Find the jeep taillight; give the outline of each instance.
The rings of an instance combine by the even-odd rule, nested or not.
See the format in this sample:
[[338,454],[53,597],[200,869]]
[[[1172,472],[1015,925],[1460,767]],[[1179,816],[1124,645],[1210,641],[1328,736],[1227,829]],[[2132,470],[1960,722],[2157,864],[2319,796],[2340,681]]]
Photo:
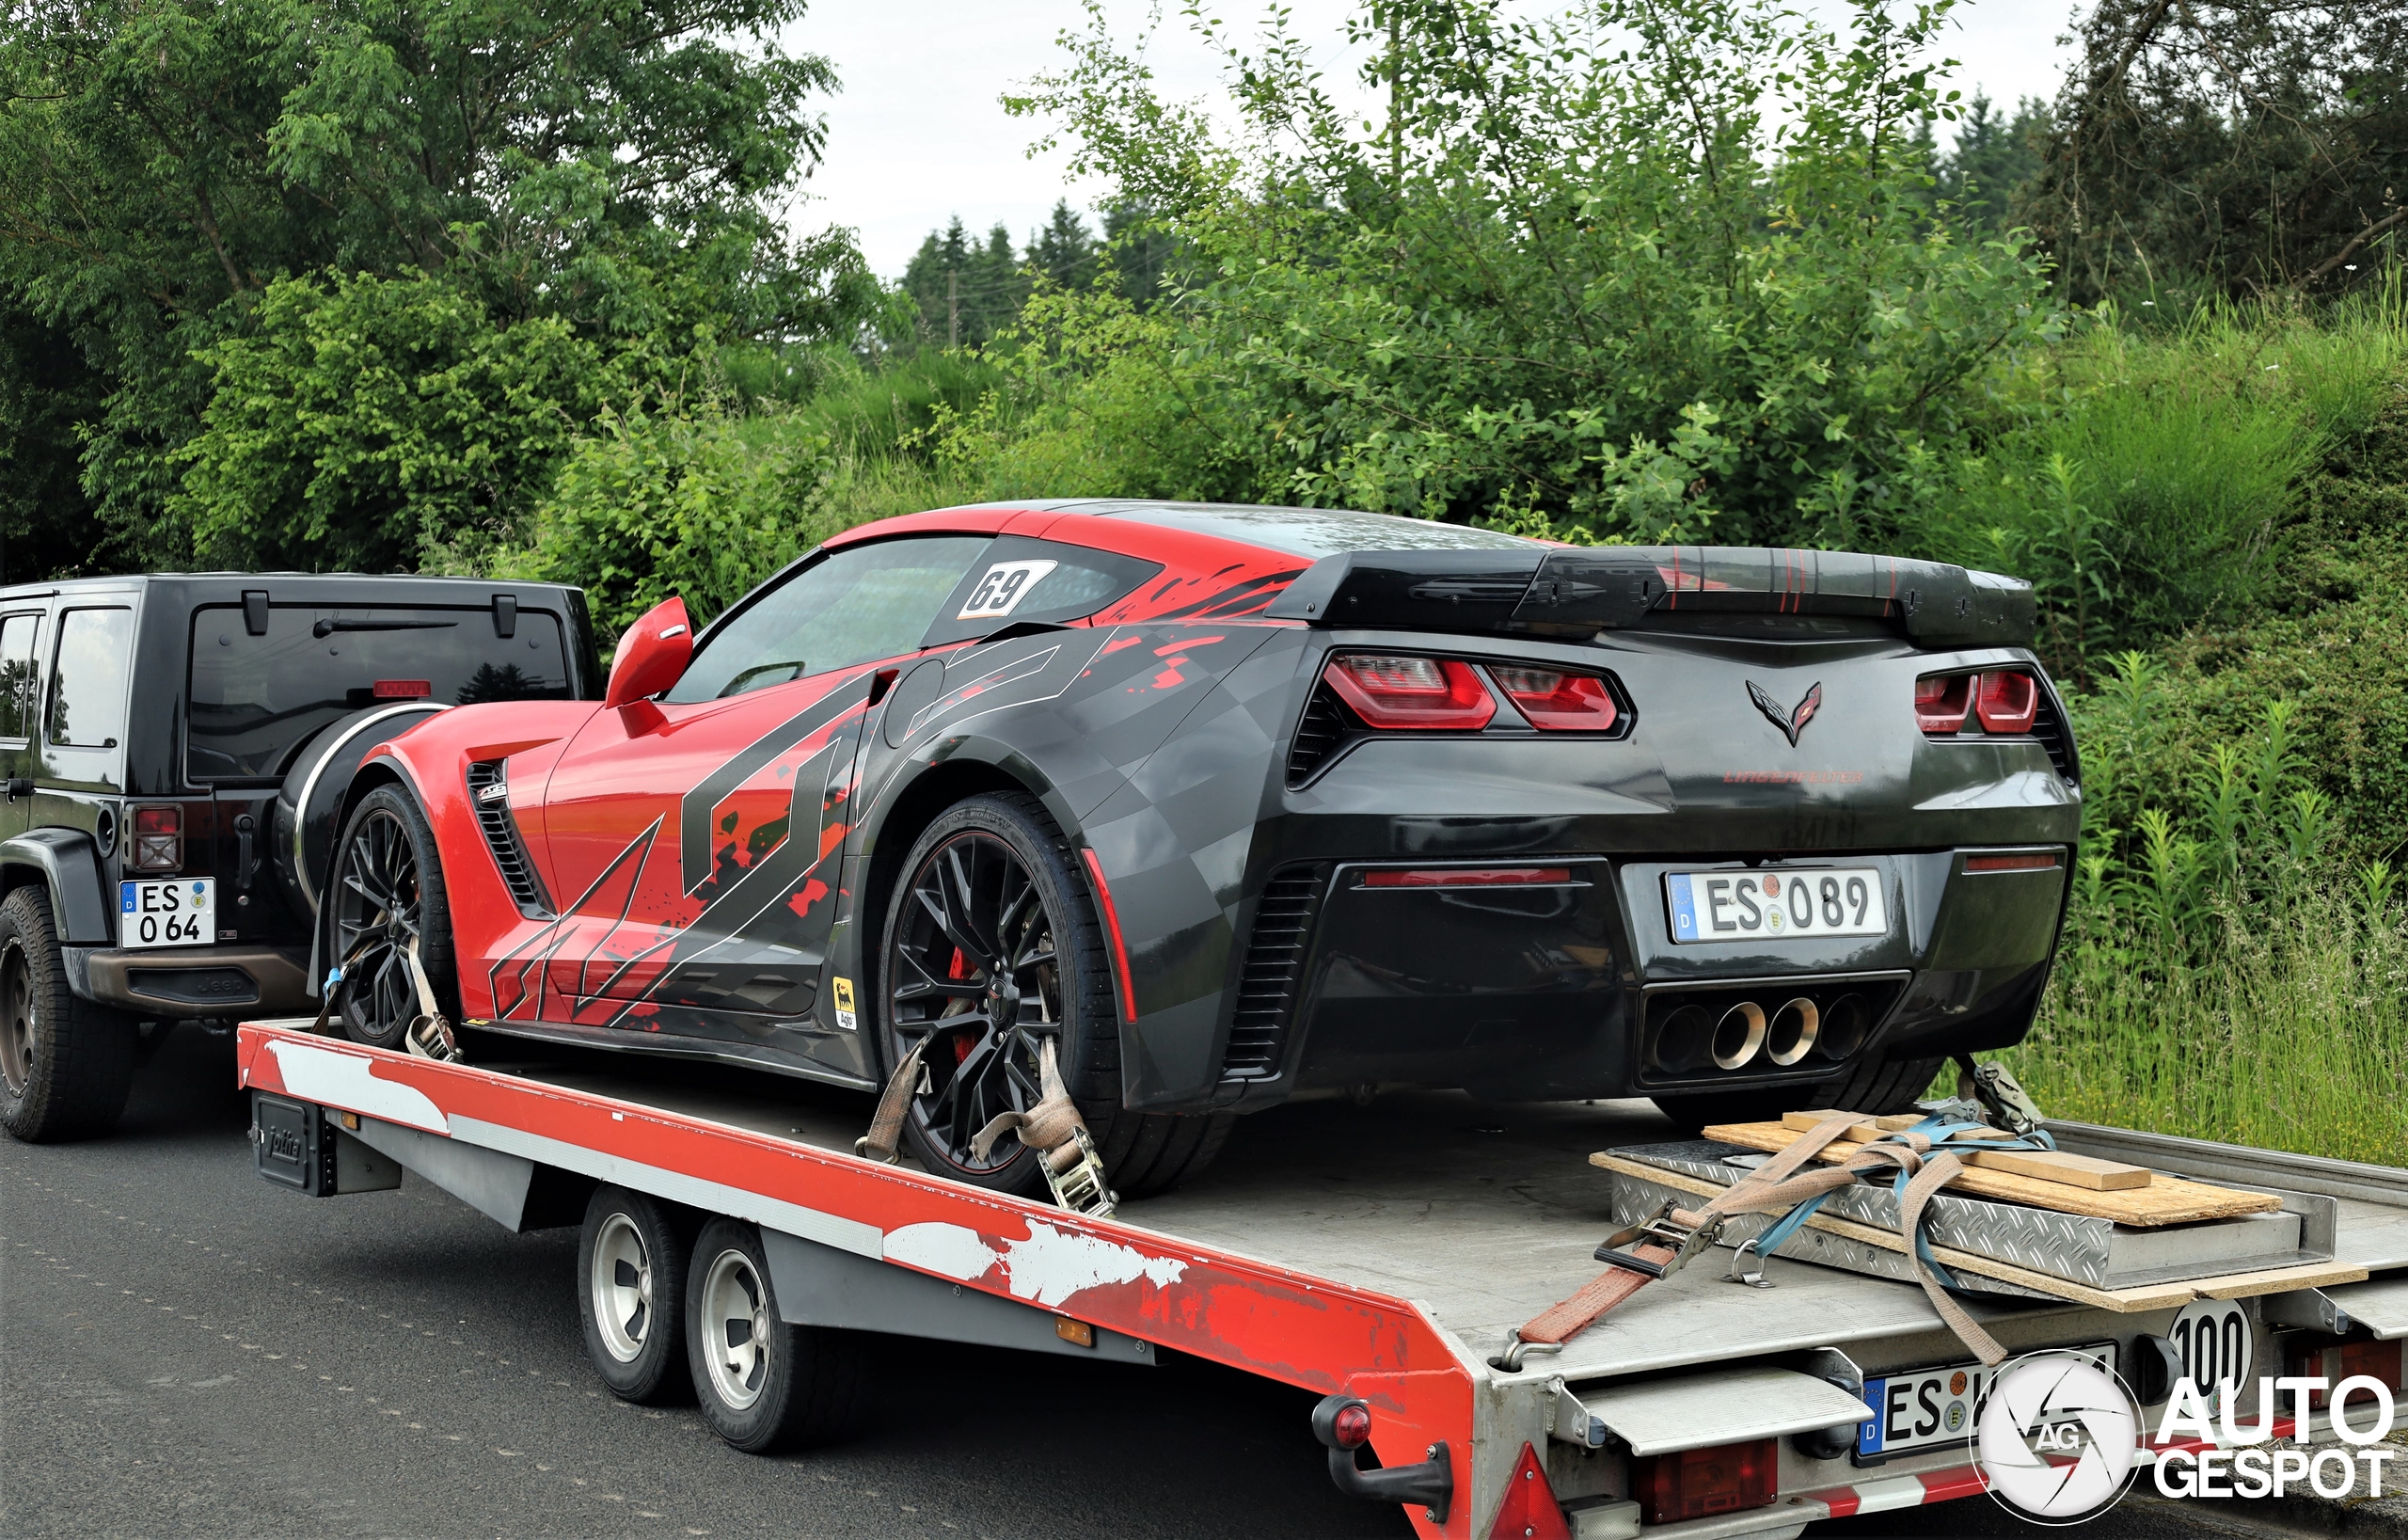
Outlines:
[[1497,710],[1495,700],[1473,669],[1464,661],[1399,655],[1351,654],[1334,658],[1324,669],[1323,679],[1367,724],[1376,729],[1475,731],[1486,726]]
[[1770,1505],[1777,1496],[1778,1439],[1766,1439],[1660,1454],[1641,1461],[1633,1484],[1646,1525],[1665,1525]]
[[1998,671],[1982,674],[1976,694],[1974,712],[1985,731],[1993,734],[2023,734],[2032,731],[2038,706],[2038,687],[2033,675],[2022,671]]
[[1534,726],[1543,730],[1607,731],[1614,726],[1619,711],[1603,677],[1535,667],[1492,665],[1489,671],[1492,678]]
[[182,867],[182,809],[175,805],[143,805],[132,809],[134,840],[128,865],[135,870],[176,872]]
[[1918,725],[1925,734],[1952,735],[1960,732],[1971,707],[1975,675],[1928,675],[1916,681],[1914,706]]

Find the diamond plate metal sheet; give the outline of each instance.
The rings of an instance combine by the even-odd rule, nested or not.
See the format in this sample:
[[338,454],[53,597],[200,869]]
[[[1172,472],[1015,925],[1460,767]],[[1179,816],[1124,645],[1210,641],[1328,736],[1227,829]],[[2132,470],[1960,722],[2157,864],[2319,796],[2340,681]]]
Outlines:
[[[2269,1215],[2143,1233],[2122,1229],[2107,1218],[2061,1213],[1942,1193],[1926,1204],[1927,1236],[1933,1244],[1979,1255],[2040,1274],[2099,1288],[2114,1288],[2323,1260],[2315,1251],[2300,1249],[2301,1234],[2296,1215]],[[1711,1140],[1621,1148],[1614,1153],[1728,1186],[1742,1174],[1726,1157],[1763,1158],[1761,1152]],[[1890,1184],[1863,1182],[1835,1190],[1819,1212],[1896,1232],[1900,1230],[1898,1201]],[[2187,1255],[2166,1254],[2175,1246]]]

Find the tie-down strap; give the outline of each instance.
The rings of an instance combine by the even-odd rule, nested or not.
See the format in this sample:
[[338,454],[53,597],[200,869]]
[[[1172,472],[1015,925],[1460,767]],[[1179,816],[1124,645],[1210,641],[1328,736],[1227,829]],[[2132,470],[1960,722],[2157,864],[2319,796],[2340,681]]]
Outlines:
[[1827,1119],[1694,1211],[1668,1202],[1656,1215],[1608,1238],[1596,1255],[1609,1269],[1520,1328],[1514,1335],[1520,1344],[1560,1346],[1651,1281],[1673,1272],[1717,1241],[1728,1216],[1751,1212],[1783,1215],[1754,1243],[1759,1255],[1768,1256],[1798,1228],[1830,1193],[1854,1183],[1864,1173],[1885,1168],[1895,1170],[1902,1232],[1912,1239],[1908,1257],[1918,1280],[1944,1323],[1987,1364],[2003,1362],[2005,1352],[1946,1291],[1953,1281],[1931,1259],[1919,1230],[1927,1200],[1966,1168],[1943,1145],[1979,1130],[1981,1148],[1991,1150],[2043,1148],[2046,1137],[2001,1139],[1981,1124],[1933,1118],[1907,1131],[1867,1142],[1846,1162],[1799,1174],[1800,1167],[1863,1119],[1851,1114]]

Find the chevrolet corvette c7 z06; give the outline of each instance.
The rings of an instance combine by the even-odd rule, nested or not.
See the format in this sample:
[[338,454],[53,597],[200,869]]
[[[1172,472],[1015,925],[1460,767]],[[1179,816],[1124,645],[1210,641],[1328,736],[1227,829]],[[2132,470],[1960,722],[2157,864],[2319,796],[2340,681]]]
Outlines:
[[977,1154],[975,1132],[1037,1097],[1038,1044],[1050,1037],[1123,1195],[1157,1189],[1202,1168],[1240,1115],[1295,1099],[1418,1085],[1507,1100],[1648,1096],[1687,1123],[1824,1105],[1891,1111],[1917,1096],[1947,1055],[2011,1044],[2027,1031],[2052,963],[2079,822],[2078,769],[2062,706],[2030,649],[2033,594],[2017,580],[1935,564],[1805,549],[1567,548],[1456,525],[1326,510],[1090,500],[959,507],[866,525],[827,542],[696,632],[673,598],[622,637],[605,698],[454,706],[371,749],[348,788],[320,943],[348,972],[339,1014],[358,1040],[391,1045],[418,1008],[401,959],[413,943],[453,1019],[498,1033],[711,1059],[867,1089],[924,1044],[906,1135],[930,1168],[998,1189],[1042,1191],[1031,1153],[1008,1138]]

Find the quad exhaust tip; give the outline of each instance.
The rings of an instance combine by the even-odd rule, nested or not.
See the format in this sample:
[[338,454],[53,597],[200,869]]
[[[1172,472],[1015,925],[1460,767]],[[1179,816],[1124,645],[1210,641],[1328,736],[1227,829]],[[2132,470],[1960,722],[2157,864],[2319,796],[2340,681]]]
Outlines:
[[1813,1050],[1819,1035],[1821,1011],[1814,1000],[1801,996],[1787,1001],[1773,1014],[1766,1040],[1766,1056],[1772,1064],[1784,1067],[1798,1063]]
[[1729,1008],[1716,1026],[1711,1044],[1712,1056],[1717,1066],[1725,1071],[1735,1071],[1751,1063],[1764,1044],[1767,1034],[1767,1019],[1761,1006],[1752,1001],[1741,1001]]

